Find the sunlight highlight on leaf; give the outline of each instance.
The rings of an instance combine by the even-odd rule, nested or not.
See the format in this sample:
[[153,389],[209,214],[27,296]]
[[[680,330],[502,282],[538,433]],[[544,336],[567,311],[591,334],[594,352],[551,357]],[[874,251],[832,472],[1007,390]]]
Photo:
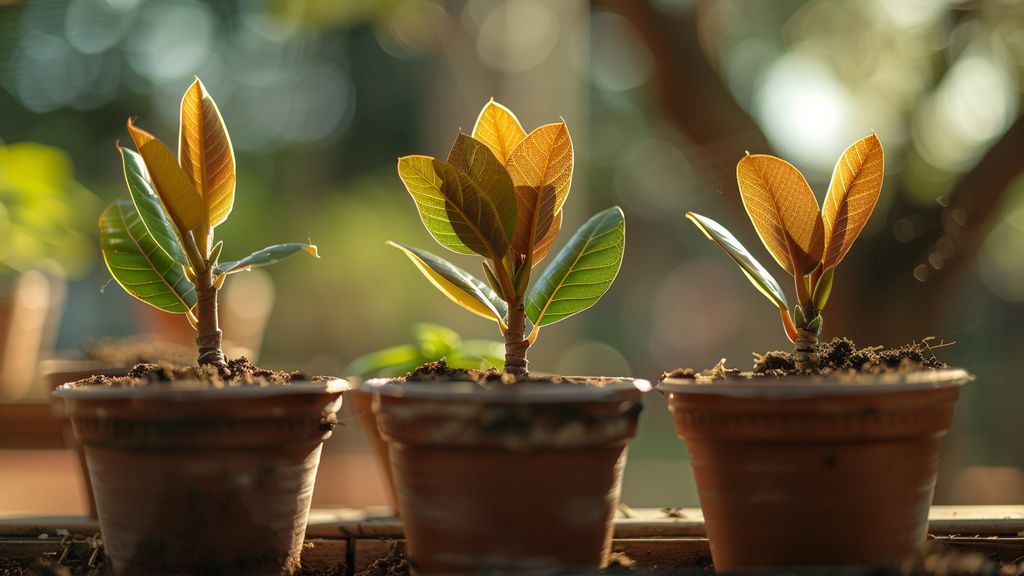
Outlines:
[[127,126],[137,148],[145,163],[149,177],[172,220],[183,234],[204,227],[206,222],[206,210],[201,197],[193,185],[187,174],[182,170],[173,154],[165,145],[151,134],[135,126],[133,119],[129,119]]
[[560,211],[569,193],[573,168],[573,150],[571,138],[564,122],[541,126],[534,130],[514,149],[507,162],[507,167],[512,178],[518,200],[518,219],[512,247],[520,254],[529,254],[552,227],[555,215]]
[[782,310],[788,310],[788,303],[781,287],[770,274],[745,248],[728,230],[713,220],[692,212],[687,212],[686,217],[694,223],[705,235],[708,239],[716,242],[740,268],[749,281],[765,296],[775,305]]
[[467,174],[456,167],[426,156],[415,155],[400,158],[398,162],[398,172],[407,189],[415,201],[424,225],[440,244],[458,253],[473,254],[500,260],[508,248],[508,240],[502,227],[501,219],[492,201],[480,191]]
[[820,263],[824,245],[824,229],[817,201],[803,175],[793,166],[784,160],[770,155],[748,155],[741,159],[737,166],[737,179],[744,206],[760,238],[778,264],[793,276],[809,274]]
[[123,171],[133,203],[148,231],[163,251],[182,266],[190,266],[176,228],[170,220],[160,199],[149,180],[143,158],[137,153],[127,148],[117,147],[122,156]]
[[618,273],[623,258],[625,239],[625,227],[624,214],[620,208],[614,207],[597,214],[591,218],[577,231],[544,272],[530,291],[526,300],[526,316],[538,327],[557,322],[593,306],[606,292]]
[[129,294],[142,301],[163,311],[181,314],[187,313],[197,302],[195,287],[186,277],[181,265],[166,254],[158,245],[146,227],[132,202],[126,199],[114,201],[101,215],[99,223],[101,247],[104,260],[112,276]]
[[879,138],[873,133],[848,147],[837,162],[822,209],[825,236],[824,269],[833,268],[841,262],[858,237],[874,209],[880,194],[884,173],[884,154]]
[[513,150],[526,138],[526,133],[516,117],[509,109],[493,100],[493,97],[482,109],[473,128],[472,136],[487,146],[494,154],[501,163],[506,163]]
[[504,330],[505,326],[504,319],[508,312],[506,303],[502,300],[485,284],[467,272],[436,255],[427,251],[390,241],[387,243],[405,253],[430,282],[452,301],[473,313],[485,318],[496,321]]
[[218,108],[200,80],[196,78],[184,95],[181,102],[178,159],[182,169],[192,182],[194,188],[204,200],[209,220],[208,224],[211,229],[224,222],[232,210],[236,183],[235,159],[230,138]]

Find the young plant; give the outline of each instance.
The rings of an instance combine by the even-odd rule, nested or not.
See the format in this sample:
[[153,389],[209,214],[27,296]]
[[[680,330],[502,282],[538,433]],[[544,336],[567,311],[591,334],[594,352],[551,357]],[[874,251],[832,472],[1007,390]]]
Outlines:
[[755,287],[779,308],[787,336],[795,343],[794,358],[796,368],[801,371],[815,371],[819,364],[817,346],[823,320],[821,316],[830,294],[837,266],[846,255],[868,220],[878,200],[884,174],[884,157],[882,145],[873,133],[848,147],[838,160],[821,210],[804,176],[788,162],[770,155],[747,155],[737,164],[737,178],[743,204],[762,242],[776,261],[794,280],[798,301],[791,316],[784,292],[767,270],[755,260],[733,235],[715,221],[691,212],[686,215],[709,239],[717,242],[737,264]]
[[511,111],[492,100],[483,107],[470,137],[460,131],[446,161],[416,154],[398,159],[398,173],[418,208],[424,226],[441,245],[457,253],[481,255],[486,283],[432,253],[393,242],[444,295],[467,310],[497,323],[505,341],[505,372],[517,375],[527,374],[527,352],[542,326],[552,324],[593,306],[605,293],[618,273],[624,249],[625,232],[624,215],[619,207],[610,208],[592,217],[578,230],[530,289],[531,272],[549,252],[562,225],[562,209],[569,192],[573,166],[572,142],[565,121],[542,126],[527,134]]
[[226,221],[233,207],[236,181],[235,161],[231,141],[216,104],[197,77],[184,95],[181,104],[178,158],[161,141],[135,125],[134,117],[128,120],[127,128],[139,152],[118,146],[131,199],[116,200],[102,213],[99,223],[103,257],[112,276],[132,296],[163,311],[184,315],[197,331],[198,364],[222,367],[227,364],[221,346],[217,304],[218,292],[228,275],[271,264],[303,251],[318,258],[316,246],[306,243],[288,243],[267,247],[237,261],[220,262],[223,241],[214,243],[214,229]]
[[492,366],[501,367],[504,362],[504,347],[502,342],[487,340],[463,340],[457,332],[445,326],[427,323],[419,323],[412,326],[415,343],[393,346],[370,352],[353,359],[342,373],[364,378],[377,377],[394,377],[408,372],[425,363],[438,361],[444,359],[448,367],[456,369],[472,369],[481,370]]

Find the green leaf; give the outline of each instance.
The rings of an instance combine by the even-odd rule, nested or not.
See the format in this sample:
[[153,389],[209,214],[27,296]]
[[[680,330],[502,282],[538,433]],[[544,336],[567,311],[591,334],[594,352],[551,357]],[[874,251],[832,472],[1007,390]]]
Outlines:
[[554,323],[593,306],[607,291],[617,274],[621,264],[624,250],[625,234],[624,214],[619,207],[613,207],[597,214],[588,220],[572,237],[540,277],[527,296],[526,305],[526,316],[538,327]]
[[418,323],[413,325],[412,330],[414,337],[418,343],[423,356],[438,358],[446,356],[461,344],[461,337],[454,330],[442,325],[430,323]]
[[508,252],[509,242],[504,231],[501,218],[492,200],[479,189],[467,173],[454,166],[429,157],[416,155],[400,158],[398,162],[399,175],[416,204],[424,226],[440,244],[453,251],[466,254],[476,254],[498,261]]
[[835,267],[832,267],[825,270],[814,288],[812,300],[815,309],[819,312],[823,310],[829,298],[834,279]]
[[400,375],[427,361],[421,353],[419,348],[414,345],[400,345],[367,353],[352,360],[344,370],[345,375],[364,377],[378,376],[391,377]]
[[173,313],[188,313],[197,300],[194,286],[188,281],[181,265],[163,252],[146,227],[132,202],[123,198],[111,204],[102,214],[99,222],[102,253],[108,268],[114,278],[129,294],[159,309]]
[[479,191],[488,197],[494,206],[507,242],[512,242],[517,221],[517,200],[515,190],[510,176],[503,164],[487,146],[479,141],[460,132],[448,156],[448,163],[464,172]]
[[716,242],[739,267],[751,283],[776,306],[783,310],[788,310],[788,303],[781,287],[770,274],[742,245],[731,233],[715,221],[692,212],[687,212],[686,217],[692,221],[705,235],[708,239]]
[[176,228],[172,222],[149,178],[145,163],[140,154],[127,148],[119,147],[122,156],[123,170],[133,203],[146,228],[162,251],[183,266],[190,266]]
[[305,252],[319,259],[317,247],[311,244],[301,243],[286,243],[267,247],[251,254],[241,260],[219,263],[214,270],[219,274],[230,274],[249,269],[271,265],[301,252]]
[[479,316],[496,321],[504,328],[504,319],[508,312],[506,303],[484,283],[462,269],[427,251],[389,241],[388,244],[403,251],[424,275],[444,294],[452,301]]

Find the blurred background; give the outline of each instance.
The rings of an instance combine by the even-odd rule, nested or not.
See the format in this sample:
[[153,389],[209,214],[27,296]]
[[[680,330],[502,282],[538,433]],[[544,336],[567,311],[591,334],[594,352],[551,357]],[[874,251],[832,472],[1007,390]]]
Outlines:
[[[531,369],[566,374],[629,375],[656,380],[661,372],[682,366],[707,368],[725,356],[732,367],[750,368],[753,353],[789,347],[776,312],[723,255],[682,217],[691,208],[729,227],[766,266],[770,263],[742,209],[735,181],[735,163],[746,151],[784,156],[803,171],[821,200],[835,161],[847,145],[874,129],[886,148],[886,178],[878,207],[856,248],[839,268],[823,336],[848,335],[860,345],[897,345],[931,336],[955,344],[941,349],[941,359],[977,374],[963,394],[943,458],[936,503],[1024,503],[1024,380],[1017,362],[1024,350],[1024,127],[1021,112],[1024,60],[1024,3],[1014,1],[664,0],[282,0],[215,2],[192,0],[0,0],[0,285],[10,301],[25,293],[50,314],[34,323],[43,350],[65,354],[97,339],[157,331],[190,336],[183,316],[155,318],[113,283],[98,254],[95,221],[105,203],[127,195],[114,142],[128,139],[123,123],[130,116],[174,147],[180,99],[195,74],[219,102],[238,160],[238,190],[232,218],[217,230],[229,259],[275,242],[310,240],[319,245],[323,260],[295,259],[229,287],[227,312],[263,365],[341,376],[352,359],[368,351],[409,342],[413,322],[442,323],[467,339],[499,339],[494,325],[461,311],[428,285],[400,253],[383,243],[390,239],[437,250],[395,172],[395,158],[412,152],[444,157],[459,128],[470,131],[480,108],[492,96],[515,111],[527,130],[564,117],[574,139],[576,169],[560,245],[589,214],[618,203],[627,213],[627,251],[621,274],[605,298],[588,312],[546,329],[530,353]],[[663,397],[650,393],[626,473],[623,501],[632,506],[697,505],[684,446],[675,437]],[[82,505],[74,459],[67,453],[1,450],[0,510],[76,512]],[[385,492],[371,450],[350,418],[327,445],[314,505],[363,506],[384,502]],[[46,396],[38,376],[8,397]],[[474,272],[476,261],[445,253]]]

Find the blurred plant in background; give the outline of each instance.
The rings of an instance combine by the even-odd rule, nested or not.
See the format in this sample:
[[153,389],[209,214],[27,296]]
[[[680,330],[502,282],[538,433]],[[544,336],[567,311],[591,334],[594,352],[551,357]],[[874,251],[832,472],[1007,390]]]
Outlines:
[[0,141],[0,282],[9,281],[13,275],[31,270],[41,269],[54,274],[81,278],[96,261],[90,233],[98,206],[96,198],[75,180],[71,159],[61,149],[30,142],[5,145]]
[[342,373],[366,378],[373,377],[393,377],[402,375],[427,362],[433,362],[444,358],[448,366],[457,369],[474,369],[481,370],[493,367],[499,371],[503,369],[504,353],[504,342],[476,339],[463,340],[454,330],[438,324],[420,323],[411,326],[415,343],[393,346],[364,354],[352,360]]

